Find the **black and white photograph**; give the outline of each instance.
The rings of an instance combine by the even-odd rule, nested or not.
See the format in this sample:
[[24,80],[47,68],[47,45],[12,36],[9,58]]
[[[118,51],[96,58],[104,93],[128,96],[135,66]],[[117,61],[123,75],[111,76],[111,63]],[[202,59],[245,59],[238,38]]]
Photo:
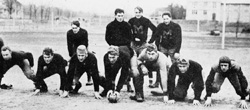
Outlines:
[[249,109],[250,105],[250,9],[250,0],[0,0],[0,110],[127,110],[242,110]]

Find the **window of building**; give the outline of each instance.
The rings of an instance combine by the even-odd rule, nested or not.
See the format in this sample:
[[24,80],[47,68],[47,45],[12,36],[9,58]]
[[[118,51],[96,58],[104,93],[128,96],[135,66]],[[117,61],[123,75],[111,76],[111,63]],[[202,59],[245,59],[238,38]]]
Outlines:
[[207,7],[208,2],[204,2],[204,7]]
[[216,4],[217,6],[216,2],[213,2],[213,8],[216,8]]
[[197,14],[197,10],[192,10],[192,14],[196,15]]
[[207,15],[207,10],[203,10],[203,14],[206,15]]
[[197,7],[197,2],[193,2],[193,4],[192,2],[193,8]]

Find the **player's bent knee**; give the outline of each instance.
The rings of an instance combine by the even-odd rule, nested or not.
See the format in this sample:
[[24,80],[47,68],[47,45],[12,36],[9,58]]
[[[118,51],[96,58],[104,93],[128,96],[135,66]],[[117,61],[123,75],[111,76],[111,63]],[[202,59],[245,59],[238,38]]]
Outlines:
[[25,74],[28,79],[33,80],[37,77],[36,76],[32,70],[28,71],[26,71]]
[[213,88],[213,93],[216,93],[220,91],[220,87],[218,86],[213,86],[212,90]]
[[186,97],[187,93],[186,91],[174,91],[174,97],[177,99],[184,99]]

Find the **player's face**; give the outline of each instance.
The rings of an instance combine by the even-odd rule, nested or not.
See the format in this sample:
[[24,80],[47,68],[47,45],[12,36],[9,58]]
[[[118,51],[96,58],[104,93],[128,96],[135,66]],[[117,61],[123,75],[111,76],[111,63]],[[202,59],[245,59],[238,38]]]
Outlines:
[[229,70],[229,64],[227,63],[220,63],[220,67],[223,72],[225,72]]
[[172,18],[167,15],[165,15],[161,18],[163,18],[163,22],[166,24],[169,24],[172,19]]
[[4,60],[10,60],[12,58],[11,53],[9,50],[5,50],[7,51],[2,51],[1,53]]
[[83,53],[77,52],[77,55],[79,62],[83,62],[87,57],[88,56],[87,53]]
[[50,55],[43,54],[43,58],[46,64],[48,64],[52,61],[53,57],[54,56]]
[[158,55],[158,53],[154,51],[149,52],[151,51],[147,51],[146,54],[147,56],[149,61],[153,61],[157,59]]
[[80,28],[73,24],[71,26],[73,31],[75,34],[78,33],[78,32]]
[[117,13],[115,16],[115,17],[118,22],[122,22],[124,19],[124,13]]
[[114,64],[117,60],[119,56],[118,55],[114,55],[108,54],[108,58],[110,62],[110,63]]
[[141,12],[137,9],[135,9],[135,17],[139,19],[140,17],[141,19],[142,13],[143,12]]
[[186,73],[188,69],[189,66],[186,64],[180,64],[176,65],[178,66],[180,72],[182,73]]

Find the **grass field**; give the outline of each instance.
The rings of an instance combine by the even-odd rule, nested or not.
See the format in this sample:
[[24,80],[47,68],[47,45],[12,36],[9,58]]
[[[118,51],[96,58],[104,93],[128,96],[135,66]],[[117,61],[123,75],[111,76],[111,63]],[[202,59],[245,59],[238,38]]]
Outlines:
[[[129,96],[135,93],[127,93],[125,86],[121,93],[121,99],[119,103],[113,104],[108,103],[107,99],[98,100],[94,99],[93,88],[92,86],[83,86],[80,90],[80,95],[73,95],[69,98],[60,98],[57,93],[57,90],[59,86],[59,76],[55,75],[45,80],[49,88],[49,92],[38,96],[31,96],[31,93],[34,88],[32,81],[28,80],[17,66],[13,67],[5,75],[2,82],[13,85],[13,89],[9,90],[0,90],[0,109],[3,110],[77,110],[81,109],[92,110],[121,110],[125,109],[130,110],[134,109],[137,110],[166,110],[170,109],[183,110],[198,110],[202,109],[215,110],[233,110],[237,109],[237,104],[240,98],[235,92],[227,79],[225,81],[220,92],[213,95],[213,107],[207,108],[202,105],[194,107],[189,99],[193,99],[193,90],[190,88],[188,95],[188,100],[185,102],[178,102],[173,105],[164,104],[162,101],[162,97],[158,96],[152,96],[150,93],[151,90],[160,90],[159,88],[153,89],[148,88],[148,77],[145,76],[144,88],[146,101],[142,103],[138,103],[130,100]],[[181,50],[181,55],[185,56],[200,63],[203,67],[204,79],[205,80],[212,65],[218,62],[219,56],[226,55],[236,60],[237,63],[241,65],[243,71],[248,80],[250,77],[249,70],[250,72],[250,59],[249,37],[240,41],[246,43],[244,48],[233,48],[234,46],[224,49],[219,49],[220,42],[218,38],[211,38],[216,40],[210,42],[217,42],[212,45],[207,39],[212,37],[206,37],[202,38],[198,37],[188,37],[189,35],[183,34],[183,46]],[[0,37],[4,40],[5,44],[9,46],[14,50],[22,50],[32,52],[34,56],[35,62],[34,70],[36,71],[38,58],[42,53],[43,49],[48,46],[52,47],[56,53],[60,53],[65,59],[69,59],[66,42],[66,31],[64,32],[12,32],[6,32],[0,33]],[[105,41],[104,34],[89,34],[89,49],[96,52],[96,56],[98,60],[98,64],[101,75],[104,69],[103,64],[103,58],[108,46]],[[86,75],[82,75],[81,82],[86,83]],[[216,48],[207,48],[209,43],[212,47],[213,45],[217,45]],[[205,96],[205,91],[204,89],[201,99]],[[201,103],[205,103],[203,99]],[[238,43],[234,45],[237,47]],[[250,107],[249,101],[248,106]]]

